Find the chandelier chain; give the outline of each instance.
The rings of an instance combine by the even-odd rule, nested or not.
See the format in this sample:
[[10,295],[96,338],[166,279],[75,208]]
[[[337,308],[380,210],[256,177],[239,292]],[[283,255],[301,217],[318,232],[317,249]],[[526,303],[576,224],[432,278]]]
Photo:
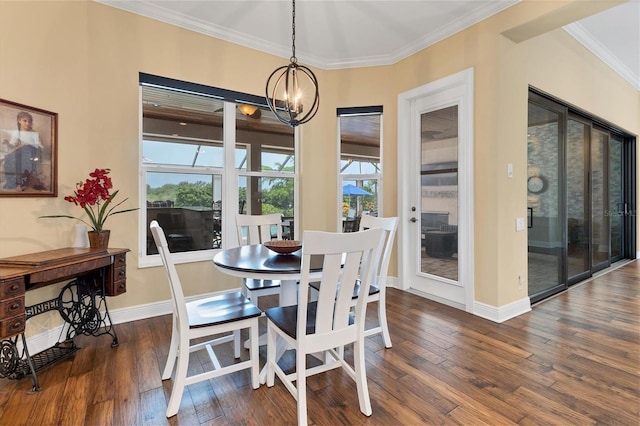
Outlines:
[[297,64],[295,48],[295,0],[292,0],[292,54],[289,65],[276,68],[267,79],[265,89],[267,106],[279,121],[292,127],[305,123],[312,119],[318,111],[319,105],[319,94],[318,81],[312,70],[305,66]]
[[289,60],[293,63],[297,63],[297,60],[295,52],[295,0],[292,0],[292,56]]

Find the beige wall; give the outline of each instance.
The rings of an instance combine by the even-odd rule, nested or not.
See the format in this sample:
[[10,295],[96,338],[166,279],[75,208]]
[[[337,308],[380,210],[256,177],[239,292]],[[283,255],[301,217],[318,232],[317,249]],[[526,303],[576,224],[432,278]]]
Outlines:
[[[337,180],[336,107],[384,105],[384,215],[397,215],[397,94],[470,67],[475,68],[475,300],[498,307],[526,297],[526,290],[518,290],[513,280],[526,271],[526,233],[514,231],[514,218],[526,216],[526,124],[527,90],[529,83],[606,119],[634,134],[640,133],[640,94],[560,29],[516,44],[499,33],[556,10],[568,2],[525,2],[391,66],[328,71],[316,70],[321,86],[321,103],[318,115],[301,129],[301,229],[335,230]],[[138,155],[139,127],[138,72],[143,72],[260,95],[270,72],[286,60],[94,3],[83,1],[49,2],[0,2],[0,98],[59,113],[59,198],[0,198],[0,257],[58,248],[72,244],[74,220],[38,219],[39,215],[60,213],[79,214],[79,209],[62,200],[75,186],[94,167],[111,167],[115,185],[128,200],[128,208],[138,203]],[[170,298],[161,268],[137,269],[138,216],[134,213],[110,217],[111,246],[132,248],[128,261],[128,293],[109,301],[111,309],[141,305]],[[240,283],[217,272],[209,261],[179,266],[189,294],[230,288]],[[56,285],[29,294],[27,304],[57,295]],[[506,165],[510,161],[516,168],[514,179],[506,179]],[[389,275],[397,275],[395,260]]]

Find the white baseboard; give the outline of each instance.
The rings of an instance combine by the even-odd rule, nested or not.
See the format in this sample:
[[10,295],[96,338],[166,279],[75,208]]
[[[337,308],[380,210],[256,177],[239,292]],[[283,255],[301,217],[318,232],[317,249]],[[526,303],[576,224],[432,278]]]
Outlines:
[[158,302],[113,310],[110,310],[110,315],[114,324],[124,323],[168,314],[172,313],[172,304],[171,300],[165,300],[167,301]]
[[[525,313],[531,311],[530,299],[526,297],[519,300],[503,306],[497,307],[474,301],[472,314],[495,322],[500,323]],[[417,291],[413,289],[408,289],[406,291],[439,303],[465,311],[465,305],[453,303],[449,300],[440,298]],[[388,277],[387,282],[388,287],[400,288],[397,277]]]
[[[164,301],[124,308],[117,309],[108,311],[114,325],[169,314],[172,312],[172,304],[171,300]],[[27,337],[27,342],[30,354],[33,355],[43,351],[51,347],[57,343],[61,337],[61,333],[64,325],[60,325],[33,336]],[[199,295],[195,297],[187,297],[186,300],[188,301],[205,296],[212,296],[225,292],[218,292],[205,295]],[[18,338],[18,347],[20,351],[22,347],[21,340]]]
[[515,317],[525,313],[531,311],[530,299],[526,297],[517,301],[501,306],[497,307],[478,302],[474,302],[474,315],[476,315],[494,322],[501,323]]
[[386,286],[389,287],[400,289],[398,279],[397,277],[387,277],[387,281]]

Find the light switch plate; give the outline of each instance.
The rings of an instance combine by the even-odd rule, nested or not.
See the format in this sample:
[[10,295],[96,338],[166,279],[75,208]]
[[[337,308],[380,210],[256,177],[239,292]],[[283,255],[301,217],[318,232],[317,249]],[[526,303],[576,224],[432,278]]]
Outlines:
[[508,163],[507,168],[507,174],[508,178],[512,178],[513,176],[513,165],[512,163]]
[[516,231],[523,231],[525,228],[525,219],[523,218],[516,218]]

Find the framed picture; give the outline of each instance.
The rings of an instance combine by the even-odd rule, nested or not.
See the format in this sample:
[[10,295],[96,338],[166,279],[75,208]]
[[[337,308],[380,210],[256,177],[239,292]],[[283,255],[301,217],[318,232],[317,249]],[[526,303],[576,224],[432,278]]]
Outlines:
[[57,197],[57,122],[58,114],[40,109],[0,99],[0,197]]

